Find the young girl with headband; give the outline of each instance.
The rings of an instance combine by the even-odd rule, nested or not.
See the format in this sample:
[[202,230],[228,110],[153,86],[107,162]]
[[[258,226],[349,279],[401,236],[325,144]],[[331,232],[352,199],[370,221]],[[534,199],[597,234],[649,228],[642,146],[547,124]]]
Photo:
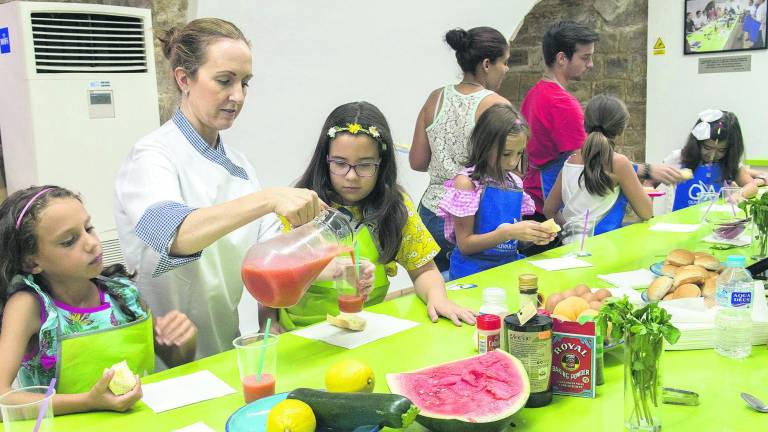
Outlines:
[[[47,386],[56,378],[54,403],[57,414],[98,410],[126,411],[142,397],[140,382],[120,396],[107,389],[115,373],[110,367],[124,360],[133,373],[141,375],[154,372],[154,350],[170,366],[190,361],[194,357],[197,329],[185,315],[174,311],[153,320],[123,266],[118,264],[103,269],[101,244],[80,197],[67,189],[54,186],[29,187],[13,194],[0,207],[0,304],[0,394],[8,392],[16,376],[22,386]],[[15,403],[33,402],[40,395],[20,392]]]

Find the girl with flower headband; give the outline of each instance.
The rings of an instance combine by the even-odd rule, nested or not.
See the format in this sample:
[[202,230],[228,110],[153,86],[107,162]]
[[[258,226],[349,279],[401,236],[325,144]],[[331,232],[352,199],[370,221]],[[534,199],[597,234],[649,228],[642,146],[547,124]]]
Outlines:
[[[474,324],[474,314],[469,310],[453,303],[447,297],[443,280],[433,260],[440,249],[419,218],[410,199],[397,183],[397,171],[392,139],[387,121],[378,108],[368,102],[353,102],[339,106],[330,113],[324,124],[311,162],[296,186],[314,190],[322,201],[329,203],[350,218],[355,229],[360,255],[375,264],[373,283],[365,305],[371,305],[382,302],[389,288],[389,278],[397,273],[396,262],[405,268],[413,282],[416,293],[427,305],[427,313],[434,323],[441,315],[459,325],[463,322]],[[337,313],[336,295],[331,283],[316,282],[296,306],[279,310],[280,324],[289,330],[324,320],[327,313]]]
[[587,137],[581,149],[570,156],[558,176],[551,192],[545,200],[544,211],[546,217],[553,218],[563,226],[563,243],[571,243],[587,233],[596,235],[622,227],[627,203],[641,219],[646,220],[653,216],[652,203],[636,174],[632,163],[626,156],[616,152],[615,139],[623,133],[629,119],[629,114],[623,102],[615,97],[604,95],[597,95],[590,100],[584,112],[584,125]]
[[522,215],[531,215],[534,210],[533,200],[523,190],[522,179],[513,172],[520,164],[527,141],[527,127],[520,115],[511,105],[498,104],[490,107],[481,115],[469,139],[470,153],[468,162],[460,173],[445,183],[446,193],[439,205],[437,215],[445,220],[444,236],[457,246],[450,254],[450,279],[456,279],[514,261],[523,257],[518,251],[518,240],[544,245],[552,241],[556,235],[535,221],[522,221]]
[[750,170],[742,164],[744,153],[743,137],[737,116],[733,112],[709,109],[699,113],[697,121],[690,133],[684,148],[673,152],[665,158],[664,162],[692,172],[688,179],[678,184],[674,189],[668,190],[667,204],[671,204],[671,210],[678,210],[696,204],[700,193],[709,191],[719,192],[722,186],[734,182],[742,187],[752,183],[758,186],[766,185],[765,174]]
[[[192,360],[196,343],[196,326],[184,315],[174,311],[153,320],[122,264],[103,268],[101,245],[79,196],[66,189],[54,186],[29,187],[13,194],[0,206],[0,312],[0,394],[7,393],[17,375],[21,386],[47,386],[55,377],[57,390],[54,400],[57,414],[98,410],[126,411],[143,396],[140,383],[123,395],[115,395],[107,388],[115,372],[106,368],[125,360],[132,371],[140,374],[153,373],[155,350],[167,364],[176,365]],[[39,395],[20,393],[16,402],[25,403],[39,399]]]

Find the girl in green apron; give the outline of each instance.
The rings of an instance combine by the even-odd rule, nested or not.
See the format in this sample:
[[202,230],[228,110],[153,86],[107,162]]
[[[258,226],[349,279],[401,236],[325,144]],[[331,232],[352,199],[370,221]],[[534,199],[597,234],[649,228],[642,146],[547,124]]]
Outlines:
[[[54,405],[57,414],[95,410],[127,411],[142,395],[140,383],[120,396],[114,394],[107,388],[115,372],[107,368],[125,360],[132,372],[143,375],[153,372],[155,348],[164,361],[178,365],[193,358],[196,344],[196,327],[182,314],[173,312],[156,320],[153,334],[153,319],[121,264],[103,268],[101,245],[79,196],[55,185],[29,188],[12,194],[0,207],[0,313],[1,317],[0,344],[0,394],[8,392],[16,376],[21,386],[48,386],[53,378],[57,378]],[[18,402],[34,401],[39,395],[20,393]]]
[[[428,316],[435,323],[440,315],[448,318],[458,326],[462,321],[474,325],[474,314],[468,309],[454,303],[447,298],[443,278],[432,260],[440,249],[419,218],[410,199],[398,185],[393,144],[388,124],[383,114],[372,104],[365,102],[352,102],[337,107],[327,118],[309,166],[296,186],[314,190],[321,199],[347,214],[353,223],[360,254],[375,264],[374,280],[365,305],[371,305],[382,302],[389,288],[389,278],[395,274],[397,262],[405,268],[413,282],[416,293],[425,302]],[[324,320],[327,313],[338,314],[337,296],[331,283],[315,283],[297,305],[279,311],[280,323],[285,329],[290,330]]]

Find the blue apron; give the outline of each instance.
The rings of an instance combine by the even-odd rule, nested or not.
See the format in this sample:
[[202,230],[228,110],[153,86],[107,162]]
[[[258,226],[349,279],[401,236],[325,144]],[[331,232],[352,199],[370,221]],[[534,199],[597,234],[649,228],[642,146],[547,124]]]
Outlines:
[[673,211],[679,210],[697,204],[699,193],[707,191],[719,192],[723,182],[720,164],[707,164],[705,165],[700,165],[694,170],[692,179],[680,183],[676,186],[673,207]]
[[540,177],[543,195],[544,200],[545,200],[554,186],[558,176],[563,167],[566,160],[570,157],[571,153],[563,153],[558,158],[551,161],[539,168],[540,173]]
[[622,227],[622,224],[628,202],[628,198],[621,190],[616,201],[609,210],[595,226],[593,235],[597,235],[617,229]]
[[[503,189],[491,186],[485,186],[479,204],[475,219],[474,234],[484,234],[496,230],[500,224],[505,223],[513,224],[519,222],[521,218],[523,191],[518,189]],[[453,250],[450,257],[450,280],[466,276],[523,258],[517,248],[517,240],[511,240],[495,246],[479,253],[468,256],[463,255],[458,247]]]

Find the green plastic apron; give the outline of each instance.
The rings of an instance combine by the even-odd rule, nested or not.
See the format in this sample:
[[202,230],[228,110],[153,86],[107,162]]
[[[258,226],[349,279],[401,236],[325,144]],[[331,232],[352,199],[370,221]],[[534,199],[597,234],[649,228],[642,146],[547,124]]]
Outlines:
[[[279,309],[279,320],[282,327],[288,331],[314,324],[326,320],[326,314],[339,315],[337,295],[333,281],[316,281],[308,290],[297,304],[289,308]],[[389,286],[389,280],[386,274],[385,266],[379,263],[379,254],[372,236],[367,226],[363,226],[355,235],[359,248],[359,254],[375,265],[373,288],[364,304],[368,306],[380,303],[385,299]]]
[[151,314],[147,314],[146,318],[119,326],[87,333],[68,335],[61,338],[57,367],[57,392],[61,394],[83,393],[89,391],[103,375],[104,370],[119,362],[125,360],[133,373],[142,376],[154,372],[153,330]]

